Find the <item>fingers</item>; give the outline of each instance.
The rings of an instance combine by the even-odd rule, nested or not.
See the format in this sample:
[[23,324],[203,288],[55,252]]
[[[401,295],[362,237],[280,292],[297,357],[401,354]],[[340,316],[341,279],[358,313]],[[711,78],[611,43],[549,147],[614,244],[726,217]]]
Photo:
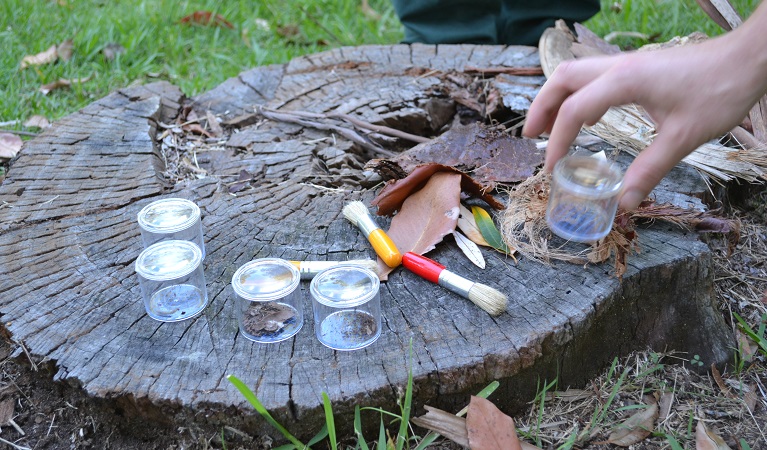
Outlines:
[[628,168],[623,179],[623,192],[619,201],[619,206],[624,209],[633,210],[648,196],[655,186],[659,184],[665,175],[688,154],[698,147],[697,143],[684,141],[686,135],[676,124],[668,123],[649,146],[641,152]]
[[523,130],[523,136],[534,137],[551,128],[558,111],[563,102],[572,94],[601,75],[612,66],[614,57],[599,57],[597,58],[588,58],[576,61],[565,61],[559,64],[550,78],[544,85],[536,96],[529,110]]

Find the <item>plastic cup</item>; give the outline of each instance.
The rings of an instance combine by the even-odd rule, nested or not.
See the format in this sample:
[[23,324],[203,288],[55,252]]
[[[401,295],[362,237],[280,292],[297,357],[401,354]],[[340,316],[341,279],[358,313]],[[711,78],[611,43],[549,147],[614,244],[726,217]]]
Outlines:
[[240,332],[248,339],[261,343],[272,343],[285,340],[295,335],[303,326],[303,311],[299,286],[300,274],[296,267],[287,261],[276,258],[264,258],[251,261],[240,267],[235,273],[232,279],[232,286],[237,298],[237,314]]
[[153,244],[141,252],[135,264],[143,300],[147,314],[154,319],[164,322],[176,322],[194,317],[202,312],[208,303],[208,298],[202,264],[202,252],[195,243],[181,240],[170,240]]
[[616,165],[606,160],[584,155],[572,155],[564,158],[557,162],[553,170],[550,194],[546,214],[546,220],[549,227],[555,234],[567,240],[579,242],[594,242],[604,237],[610,232],[618,206],[619,194],[622,184],[622,172]]
[[310,290],[313,301],[313,312],[316,337],[324,345],[332,349],[346,351],[364,348],[377,340],[381,332],[381,320],[379,280],[376,274],[370,270],[362,267],[350,265],[341,265],[320,272],[310,283]]
[[143,208],[138,215],[138,222],[141,229],[141,238],[145,248],[157,242],[168,240],[185,240],[193,242],[202,250],[203,259],[205,255],[200,209],[194,202],[179,198],[169,198],[153,202]]

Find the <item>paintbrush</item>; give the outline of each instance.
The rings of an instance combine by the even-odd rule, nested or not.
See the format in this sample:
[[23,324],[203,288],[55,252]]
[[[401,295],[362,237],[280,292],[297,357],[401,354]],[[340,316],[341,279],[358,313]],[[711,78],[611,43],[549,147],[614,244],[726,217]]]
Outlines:
[[366,206],[361,201],[353,201],[344,206],[343,211],[344,216],[354,225],[361,230],[373,247],[376,253],[383,261],[388,266],[392,268],[396,267],[401,264],[402,256],[394,243],[388,235],[378,226],[370,215]]
[[507,296],[501,292],[489,286],[474,282],[447,270],[445,266],[426,257],[408,251],[402,258],[402,264],[407,268],[423,278],[466,298],[493,316],[499,315],[506,310],[507,302]]
[[353,265],[366,268],[374,272],[377,272],[377,261],[370,259],[365,259],[361,260],[333,261],[288,261],[298,269],[302,280],[307,280],[311,279],[323,270],[343,264],[346,265]]

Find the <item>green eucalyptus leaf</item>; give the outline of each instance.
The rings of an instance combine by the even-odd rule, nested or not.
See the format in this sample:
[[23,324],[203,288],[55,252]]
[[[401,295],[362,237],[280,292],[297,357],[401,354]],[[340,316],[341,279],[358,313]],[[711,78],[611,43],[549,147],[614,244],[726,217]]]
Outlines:
[[506,254],[512,254],[512,252],[503,240],[501,235],[489,213],[479,206],[472,206],[472,213],[478,228],[483,237],[491,247]]

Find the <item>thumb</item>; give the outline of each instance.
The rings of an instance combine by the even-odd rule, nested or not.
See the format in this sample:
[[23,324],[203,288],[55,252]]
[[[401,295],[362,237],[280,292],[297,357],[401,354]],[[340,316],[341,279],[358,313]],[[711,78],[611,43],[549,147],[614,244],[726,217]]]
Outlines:
[[688,154],[697,148],[696,143],[680,144],[680,133],[674,133],[671,124],[666,124],[663,131],[656,136],[652,143],[641,152],[631,164],[624,175],[622,193],[619,203],[620,207],[627,210],[633,210],[641,203],[660,182],[667,173]]

